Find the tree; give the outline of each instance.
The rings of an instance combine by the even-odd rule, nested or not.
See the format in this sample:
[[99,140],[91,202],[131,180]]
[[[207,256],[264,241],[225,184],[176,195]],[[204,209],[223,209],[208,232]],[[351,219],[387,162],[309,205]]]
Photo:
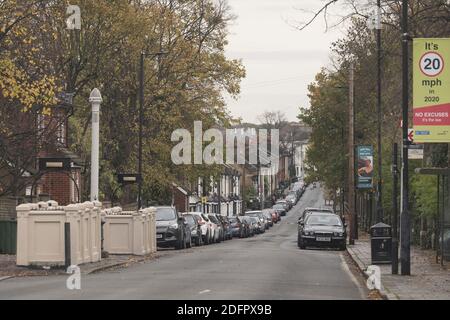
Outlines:
[[[346,180],[345,174],[348,161],[346,143],[336,143],[340,133],[335,129],[340,127],[345,138],[346,119],[347,89],[348,62],[352,59],[356,67],[355,74],[355,134],[356,144],[375,145],[376,141],[375,101],[376,83],[376,50],[375,41],[372,31],[367,28],[366,22],[370,12],[369,8],[362,8],[357,1],[349,0],[330,1],[299,29],[303,30],[322,14],[328,19],[329,9],[338,4],[348,5],[349,11],[337,23],[347,22],[348,26],[345,36],[332,45],[332,59],[333,69],[323,70],[317,75],[316,80],[309,88],[311,108],[301,109],[300,118],[312,127],[311,143],[307,155],[307,161],[310,167],[310,175],[323,181],[328,188],[332,189],[344,184]],[[382,1],[383,23],[383,31],[382,99],[383,103],[382,118],[383,172],[383,185],[384,190],[383,203],[387,217],[391,212],[391,175],[390,168],[393,142],[401,143],[401,131],[399,127],[401,116],[401,35],[400,31],[401,1]],[[412,37],[450,37],[449,16],[450,8],[447,1],[415,0],[410,2],[410,28]],[[412,191],[418,204],[417,209],[418,215],[426,211],[425,207],[433,196],[429,189],[418,187],[420,183],[429,184],[429,180],[412,175]],[[436,163],[442,163],[442,158],[446,157],[446,148],[432,147],[439,155],[433,154],[433,158]],[[336,172],[343,173],[340,179]]]

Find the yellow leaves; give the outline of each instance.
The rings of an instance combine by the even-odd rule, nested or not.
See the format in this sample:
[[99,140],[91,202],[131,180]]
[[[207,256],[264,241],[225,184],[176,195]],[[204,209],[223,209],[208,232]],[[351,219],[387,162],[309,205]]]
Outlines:
[[11,59],[4,58],[0,58],[0,96],[12,102],[15,101],[20,103],[22,112],[28,112],[34,105],[39,105],[43,107],[47,113],[50,110],[47,108],[55,104],[56,100],[56,93],[58,89],[55,84],[55,80],[53,77],[45,75],[40,79],[34,80],[29,79],[25,71],[15,65]]

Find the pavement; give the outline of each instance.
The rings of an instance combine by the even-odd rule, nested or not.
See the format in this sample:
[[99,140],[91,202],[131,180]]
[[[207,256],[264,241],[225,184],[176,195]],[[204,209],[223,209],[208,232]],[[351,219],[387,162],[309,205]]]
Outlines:
[[304,207],[323,206],[324,200],[320,188],[308,189],[295,208],[291,210],[283,220],[265,233],[248,239],[236,239],[219,244],[178,251],[170,249],[159,252],[160,256],[155,259],[131,264],[126,268],[109,269],[102,272],[86,274],[81,276],[81,290],[66,290],[67,275],[25,277],[8,279],[0,282],[0,299],[109,299],[198,300],[295,300],[299,299],[354,300],[366,299],[368,295],[364,279],[353,264],[345,251],[329,250],[300,250],[297,246],[297,220]]
[[[381,295],[386,299],[391,300],[450,300],[450,271],[447,266],[441,267],[435,260],[435,252],[430,250],[422,250],[418,247],[412,246],[411,251],[411,276],[391,275],[392,265],[379,265],[381,272],[381,283],[382,287],[380,291]],[[371,263],[370,241],[367,236],[363,236],[363,239],[355,240],[355,245],[347,246],[347,251],[363,273]]]

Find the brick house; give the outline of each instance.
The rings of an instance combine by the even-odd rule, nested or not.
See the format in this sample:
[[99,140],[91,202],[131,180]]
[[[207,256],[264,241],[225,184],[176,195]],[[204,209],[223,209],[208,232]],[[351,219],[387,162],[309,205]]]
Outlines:
[[187,191],[180,187],[175,184],[174,183],[172,187],[173,189],[173,205],[177,210],[179,212],[189,212],[189,194]]
[[38,142],[40,147],[37,153],[37,158],[49,158],[68,159],[70,162],[70,169],[63,171],[48,170],[39,172],[39,178],[33,191],[33,196],[46,197],[56,201],[62,205],[73,203],[81,202],[82,189],[81,178],[83,163],[80,157],[73,153],[68,148],[68,120],[72,112],[72,96],[63,97],[62,101],[58,106],[54,107],[50,116],[46,115],[38,114],[36,123],[39,130],[44,130],[50,134],[44,136],[45,141]]

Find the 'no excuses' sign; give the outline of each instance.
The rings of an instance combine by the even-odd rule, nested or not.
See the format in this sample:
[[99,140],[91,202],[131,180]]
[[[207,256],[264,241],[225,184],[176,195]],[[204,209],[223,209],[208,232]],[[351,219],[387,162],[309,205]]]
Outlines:
[[445,143],[450,142],[450,70],[448,65],[450,62],[450,39],[423,38],[421,39],[414,39],[414,51],[413,58],[414,62],[413,73],[414,78],[413,85],[413,99],[414,115],[413,119],[415,136],[414,139],[416,143]]

